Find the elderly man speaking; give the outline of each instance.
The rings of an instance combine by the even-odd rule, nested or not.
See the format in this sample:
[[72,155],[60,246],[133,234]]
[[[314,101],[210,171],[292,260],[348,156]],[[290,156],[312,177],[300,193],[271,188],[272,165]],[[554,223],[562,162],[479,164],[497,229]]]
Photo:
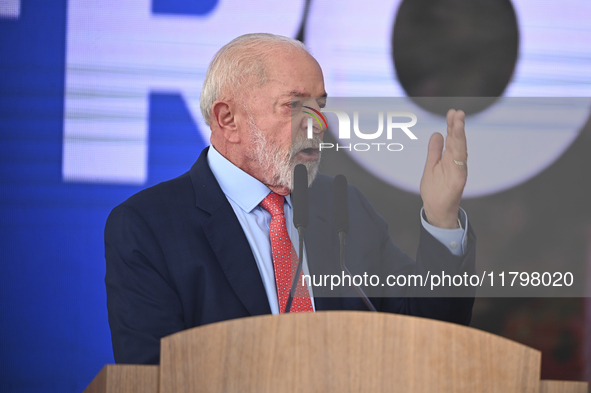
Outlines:
[[[182,330],[219,321],[257,315],[283,312],[291,284],[293,244],[297,245],[291,200],[293,166],[302,163],[308,168],[311,198],[309,232],[305,238],[307,272],[315,273],[314,251],[321,244],[338,244],[332,209],[333,178],[317,174],[323,130],[314,127],[314,139],[305,138],[306,122],[298,101],[319,111],[326,99],[322,69],[300,41],[269,34],[250,34],[236,38],[219,50],[209,66],[201,95],[201,110],[211,129],[211,146],[203,150],[190,170],[179,177],[139,192],[113,210],[106,223],[105,240],[107,304],[115,359],[118,363],[159,363],[160,338]],[[385,266],[391,272],[418,272],[433,269],[458,274],[475,270],[475,239],[464,212],[459,206],[467,175],[467,153],[463,112],[450,110],[447,116],[446,148],[443,154],[444,137],[436,133],[431,138],[421,188],[424,209],[417,217],[422,223],[416,262],[395,246],[389,236],[386,223],[357,189],[349,187],[349,206],[352,230],[365,236],[349,236],[347,246],[371,266]],[[473,298],[425,298],[401,296],[371,298],[377,311],[407,314],[467,324],[471,317]],[[310,312],[326,310],[367,310],[364,301],[354,296],[333,298],[316,296],[312,287],[306,296],[295,297],[291,312]],[[323,254],[326,259],[338,261],[338,251]]]

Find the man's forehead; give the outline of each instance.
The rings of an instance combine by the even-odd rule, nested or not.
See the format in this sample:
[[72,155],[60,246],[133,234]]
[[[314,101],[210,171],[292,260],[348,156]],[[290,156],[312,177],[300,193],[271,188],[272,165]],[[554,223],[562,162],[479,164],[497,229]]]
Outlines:
[[[307,52],[289,50],[280,52],[275,56],[267,59],[265,65],[267,76],[267,80],[276,82],[280,87],[281,91],[287,95],[300,95],[320,94],[320,92],[309,91],[309,89],[318,89],[320,83],[324,86],[322,71],[317,61]],[[289,94],[293,91],[294,94]]]

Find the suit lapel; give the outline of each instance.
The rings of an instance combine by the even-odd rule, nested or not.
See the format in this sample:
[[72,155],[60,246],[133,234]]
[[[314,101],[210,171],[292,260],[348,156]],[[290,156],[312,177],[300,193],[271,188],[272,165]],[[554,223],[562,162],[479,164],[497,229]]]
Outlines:
[[197,207],[211,214],[210,218],[204,222],[203,228],[208,240],[229,283],[237,296],[251,315],[271,314],[270,307],[258,268],[250,247],[243,230],[230,204],[218,184],[207,162],[207,154],[208,148],[206,148],[191,169],[190,173],[195,191]]

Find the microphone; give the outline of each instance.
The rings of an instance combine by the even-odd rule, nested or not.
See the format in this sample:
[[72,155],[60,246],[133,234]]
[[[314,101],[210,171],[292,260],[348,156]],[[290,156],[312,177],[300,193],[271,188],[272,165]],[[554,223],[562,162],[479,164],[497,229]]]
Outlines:
[[[334,179],[333,186],[334,208],[335,225],[340,241],[340,260],[341,270],[352,278],[352,275],[345,264],[344,257],[344,252],[345,238],[349,230],[349,217],[348,194],[348,184],[344,175],[337,175]],[[355,289],[363,301],[370,311],[377,311],[376,309],[364,292],[363,289],[353,283]]]
[[339,237],[346,235],[349,229],[348,186],[347,181],[344,175],[337,175],[334,179],[333,187],[334,203],[335,225]]
[[306,228],[308,224],[309,218],[308,183],[308,175],[307,168],[302,163],[295,166],[294,175],[294,186],[291,194],[292,198],[293,214],[293,218],[294,226],[299,229],[301,227]]
[[309,220],[309,206],[308,183],[308,174],[306,166],[302,164],[297,164],[294,170],[294,176],[293,189],[291,195],[291,199],[293,210],[293,222],[298,231],[299,243],[299,254],[298,263],[295,275],[293,278],[291,287],[284,312],[289,313],[291,308],[299,277],[302,269],[304,256],[303,251],[304,232]]

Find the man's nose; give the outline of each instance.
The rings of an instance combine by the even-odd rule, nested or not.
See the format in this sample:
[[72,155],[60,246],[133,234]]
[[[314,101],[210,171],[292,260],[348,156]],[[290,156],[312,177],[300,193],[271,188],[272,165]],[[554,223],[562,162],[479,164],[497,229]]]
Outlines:
[[310,131],[315,134],[318,134],[326,131],[327,127],[326,121],[324,117],[321,112],[321,108],[314,102],[313,106],[304,106],[303,109],[304,115],[302,127],[309,133]]
[[309,138],[314,134],[318,134],[322,133],[327,130],[326,129],[322,123],[318,121],[318,119],[308,115],[303,120],[303,127],[306,131],[306,135],[307,134]]

